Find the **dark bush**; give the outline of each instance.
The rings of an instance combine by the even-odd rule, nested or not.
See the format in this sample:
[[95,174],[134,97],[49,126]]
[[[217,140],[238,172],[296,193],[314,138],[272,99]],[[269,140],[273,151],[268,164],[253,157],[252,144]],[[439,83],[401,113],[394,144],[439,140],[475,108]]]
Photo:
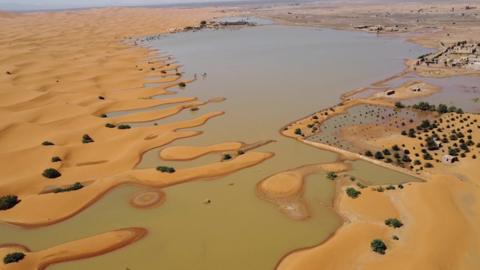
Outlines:
[[228,160],[232,159],[232,156],[229,154],[224,154],[222,158],[222,160]]
[[49,141],[45,141],[41,143],[43,144],[41,145],[46,146],[50,146],[55,144]]
[[396,218],[390,218],[385,220],[385,225],[390,226],[388,227],[399,228],[403,226],[403,223],[399,220]]
[[59,162],[63,160],[59,157],[57,156],[56,156],[55,156],[51,158],[51,162]]
[[54,193],[58,193],[67,192],[78,190],[83,188],[84,187],[82,183],[77,182],[72,185],[67,187],[62,188],[58,188],[54,190]]
[[103,118],[107,118],[107,115],[105,114],[101,114],[100,117]]
[[116,128],[121,129],[129,129],[132,127],[130,125],[126,124],[121,124]]
[[351,198],[355,198],[354,199],[358,197],[361,193],[361,192],[352,187],[348,187],[346,190],[346,194]]
[[186,87],[186,83],[182,82],[181,81],[178,85],[179,87],[184,88]]
[[373,155],[373,153],[369,150],[365,152],[365,156],[370,157],[374,156]]
[[49,178],[51,179],[60,177],[61,175],[61,173],[55,169],[53,168],[48,168],[47,170],[46,168],[42,174],[44,177]]
[[105,123],[105,127],[110,128],[115,128],[116,126],[115,125],[111,123],[107,123],[106,125]]
[[174,173],[176,171],[173,167],[163,166],[158,166],[156,169],[161,172],[166,173]]
[[373,251],[380,254],[384,255],[386,250],[387,250],[387,246],[386,245],[382,240],[378,239],[374,239],[371,243],[371,247],[372,251]]
[[398,101],[396,102],[395,103],[395,107],[397,108],[401,108],[399,109],[404,108],[405,108],[405,105]]
[[326,176],[327,178],[327,179],[331,180],[335,180],[338,176],[335,172],[328,172]]
[[94,142],[94,141],[88,134],[84,134],[82,137],[82,143],[84,143],[85,144]]
[[18,200],[18,197],[14,195],[6,195],[1,197],[0,198],[0,210],[7,210],[14,207],[14,206],[20,202],[20,200]]
[[15,253],[10,253],[5,256],[3,260],[4,264],[16,263],[24,259],[25,255],[24,253],[20,252],[13,252]]
[[295,130],[295,134],[298,135],[302,135],[302,132],[300,128],[296,128]]
[[383,156],[382,152],[377,151],[375,154],[375,158],[378,159],[384,159],[384,154]]

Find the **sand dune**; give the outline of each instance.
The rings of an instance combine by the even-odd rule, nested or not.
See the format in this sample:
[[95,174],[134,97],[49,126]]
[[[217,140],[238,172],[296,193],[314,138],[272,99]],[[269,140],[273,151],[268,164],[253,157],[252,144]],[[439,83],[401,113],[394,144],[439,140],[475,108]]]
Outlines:
[[16,245],[12,245],[0,247],[0,255],[2,258],[7,254],[13,252],[21,252],[25,254],[24,259],[19,263],[13,263],[3,267],[2,269],[23,269],[42,270],[53,264],[96,256],[116,250],[139,240],[147,234],[147,230],[140,228],[127,228],[108,232],[83,239],[66,243],[43,250],[37,251],[31,251],[24,247]]

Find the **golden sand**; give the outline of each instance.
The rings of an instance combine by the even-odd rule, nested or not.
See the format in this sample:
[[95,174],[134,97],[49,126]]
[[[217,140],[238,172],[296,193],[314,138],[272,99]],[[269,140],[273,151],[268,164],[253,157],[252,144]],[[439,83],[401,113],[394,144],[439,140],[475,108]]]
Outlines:
[[24,259],[17,263],[13,263],[6,265],[1,265],[2,269],[10,269],[19,270],[23,269],[42,270],[53,264],[96,256],[116,250],[141,239],[147,234],[147,230],[140,228],[127,228],[108,232],[83,239],[66,243],[43,250],[37,251],[30,251],[25,247],[14,245],[0,247],[0,257],[3,257],[7,254],[14,252],[21,252],[25,254]]

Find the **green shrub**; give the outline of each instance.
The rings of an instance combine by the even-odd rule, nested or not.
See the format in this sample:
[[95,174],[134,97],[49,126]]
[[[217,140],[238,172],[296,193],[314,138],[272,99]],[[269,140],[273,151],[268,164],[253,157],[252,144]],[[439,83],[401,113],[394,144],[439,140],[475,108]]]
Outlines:
[[42,174],[44,177],[49,178],[51,179],[60,177],[61,175],[61,173],[55,169],[53,168],[48,168],[47,170],[46,168]]
[[82,137],[82,143],[84,143],[85,144],[94,142],[94,141],[88,134],[84,134]]
[[387,250],[387,246],[386,245],[382,240],[378,239],[374,239],[371,243],[370,245],[372,250],[373,251],[380,254],[384,255],[386,250]]
[[385,220],[385,225],[390,226],[388,227],[399,228],[403,226],[403,223],[399,220],[396,218],[390,218]]
[[14,195],[6,195],[1,197],[0,198],[0,210],[7,210],[14,207],[14,206],[20,202],[20,200],[18,200],[18,197]]
[[46,146],[50,146],[55,144],[49,141],[45,141],[41,143],[43,144],[41,145]]
[[164,173],[174,173],[176,171],[173,167],[163,166],[158,166],[156,169],[161,172]]
[[184,88],[186,87],[186,83],[182,82],[181,81],[178,85],[179,87]]
[[401,108],[405,108],[405,105],[398,101],[396,102],[395,103],[395,107],[401,109]]
[[62,188],[58,188],[53,191],[55,193],[59,193],[73,191],[81,189],[84,187],[82,183],[77,182],[72,185],[67,187]]
[[338,176],[335,172],[328,172],[326,176],[327,178],[327,179],[331,180],[335,180]]
[[59,162],[63,160],[59,157],[57,156],[56,156],[55,156],[51,158],[51,162]]
[[369,150],[365,152],[365,156],[370,157],[374,156],[373,155],[373,153]]
[[228,160],[232,159],[232,156],[229,154],[224,154],[222,158],[222,160]]
[[294,133],[297,135],[302,135],[302,130],[300,128],[296,128]]
[[106,125],[105,123],[105,127],[110,128],[115,128],[116,126],[115,125],[111,123],[107,123]]
[[361,193],[361,192],[352,187],[348,187],[346,190],[346,193],[349,197],[354,199],[358,197]]
[[116,127],[119,129],[129,129],[132,127],[130,125],[126,124],[120,124],[120,125]]
[[384,159],[384,154],[383,156],[382,152],[378,151],[375,153],[375,158],[378,159]]
[[4,264],[16,263],[24,259],[25,255],[24,253],[20,252],[14,252],[6,255],[3,260]]

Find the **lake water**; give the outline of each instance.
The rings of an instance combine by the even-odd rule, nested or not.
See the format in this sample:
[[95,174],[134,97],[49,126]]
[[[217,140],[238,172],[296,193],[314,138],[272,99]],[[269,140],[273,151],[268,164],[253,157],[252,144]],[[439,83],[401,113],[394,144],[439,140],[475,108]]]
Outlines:
[[[25,230],[7,225],[0,225],[2,242],[17,242],[36,250],[113,229],[131,226],[144,227],[150,231],[146,238],[126,248],[98,257],[55,265],[48,268],[58,270],[94,269],[111,270],[126,269],[211,270],[215,269],[242,270],[258,270],[273,269],[281,257],[293,250],[320,244],[341,225],[341,219],[330,206],[336,189],[333,182],[326,179],[323,173],[311,175],[306,180],[305,198],[311,212],[311,218],[304,221],[291,220],[272,205],[256,197],[255,187],[258,182],[273,174],[302,165],[335,161],[337,157],[333,153],[322,151],[281,136],[278,130],[287,123],[318,110],[338,103],[341,94],[353,88],[362,87],[401,71],[403,67],[403,59],[424,54],[426,50],[398,39],[379,38],[372,34],[301,27],[265,25],[234,30],[210,30],[166,35],[150,44],[164,54],[171,54],[183,65],[184,79],[192,78],[196,72],[199,78],[184,89],[175,89],[177,96],[194,97],[205,100],[215,97],[226,97],[226,102],[208,104],[195,113],[187,110],[169,118],[140,124],[131,124],[135,127],[165,123],[192,118],[211,111],[226,111],[225,115],[211,120],[206,125],[195,129],[205,131],[202,136],[174,142],[170,145],[205,145],[229,141],[253,142],[270,139],[277,141],[258,150],[275,152],[275,157],[257,166],[220,178],[183,184],[163,189],[168,199],[161,207],[150,209],[133,209],[127,202],[136,192],[149,188],[130,185],[114,189],[93,205],[74,217],[58,224],[43,228]],[[159,148],[145,154],[138,168],[154,167],[163,164],[179,168],[196,166],[221,159],[218,153],[195,160],[183,162],[165,162],[158,158]],[[354,163],[354,173],[364,177],[375,176],[375,183],[405,182],[405,175],[378,167]],[[213,202],[208,205],[203,204],[206,198]],[[208,74],[203,80],[200,74],[204,72]]]

